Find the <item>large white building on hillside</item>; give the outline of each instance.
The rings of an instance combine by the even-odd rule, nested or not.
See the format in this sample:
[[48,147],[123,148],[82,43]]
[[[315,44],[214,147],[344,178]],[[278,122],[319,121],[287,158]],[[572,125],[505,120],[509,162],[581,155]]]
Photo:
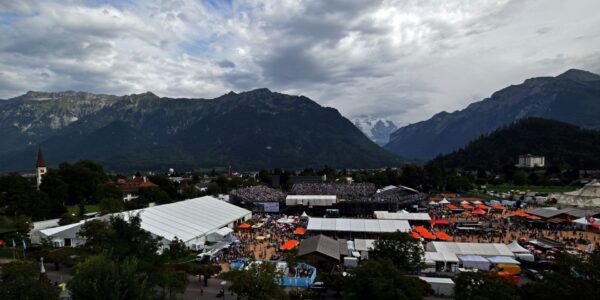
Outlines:
[[544,167],[545,165],[545,157],[543,156],[537,156],[529,154],[525,154],[527,155],[520,155],[518,159],[518,163],[515,167],[525,168],[529,168]]
[[[127,220],[131,217],[139,214],[141,221],[141,228],[149,232],[156,237],[160,237],[162,243],[166,248],[175,237],[185,242],[193,250],[201,248],[207,241],[218,240],[233,231],[234,226],[251,218],[252,214],[250,211],[210,196],[206,196],[168,204],[114,214],[113,216],[119,216]],[[39,230],[34,238],[49,239],[55,247],[76,246],[86,242],[77,235],[82,225],[91,220],[86,220],[78,223]],[[108,220],[110,216],[103,216],[95,219]]]

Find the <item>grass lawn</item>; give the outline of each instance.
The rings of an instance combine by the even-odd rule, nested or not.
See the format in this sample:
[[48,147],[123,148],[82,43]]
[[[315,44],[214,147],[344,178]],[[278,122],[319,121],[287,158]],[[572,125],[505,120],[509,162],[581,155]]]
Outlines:
[[504,184],[502,185],[495,185],[497,186],[489,185],[487,187],[487,191],[504,192],[508,192],[512,190],[525,191],[537,192],[556,193],[572,191],[578,188],[574,186],[520,186],[508,185]]
[[[99,212],[100,210],[99,205],[94,204],[92,205],[85,205],[85,211],[86,213],[95,212]],[[73,213],[77,215],[79,212],[79,206],[77,205],[73,205],[67,207],[68,212],[73,214]]]

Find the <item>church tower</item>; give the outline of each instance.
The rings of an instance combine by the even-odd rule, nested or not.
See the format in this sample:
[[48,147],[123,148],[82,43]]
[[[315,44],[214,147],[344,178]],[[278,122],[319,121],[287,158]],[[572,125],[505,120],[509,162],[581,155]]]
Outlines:
[[44,176],[47,171],[46,165],[44,159],[42,151],[40,146],[38,149],[36,165],[36,182],[38,190],[40,186],[42,181],[42,177]]

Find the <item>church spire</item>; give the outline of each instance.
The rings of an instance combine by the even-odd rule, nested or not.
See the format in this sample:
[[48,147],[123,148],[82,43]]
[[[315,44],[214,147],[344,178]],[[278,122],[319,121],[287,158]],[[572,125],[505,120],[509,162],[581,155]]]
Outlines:
[[46,166],[43,154],[41,147],[42,146],[39,146],[37,155],[36,168],[42,168],[46,167]]
[[46,174],[47,170],[46,165],[43,154],[41,148],[41,146],[39,146],[37,155],[36,168],[36,185],[39,191],[40,186],[42,182],[42,177]]

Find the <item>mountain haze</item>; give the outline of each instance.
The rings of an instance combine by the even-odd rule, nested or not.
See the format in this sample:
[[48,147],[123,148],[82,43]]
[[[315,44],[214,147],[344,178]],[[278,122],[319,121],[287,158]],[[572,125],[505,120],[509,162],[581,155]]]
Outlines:
[[440,154],[449,153],[460,148],[481,135],[489,133],[501,127],[512,123],[517,120],[528,117],[538,117],[556,120],[588,128],[596,129],[600,128],[600,76],[586,71],[572,69],[556,77],[539,77],[525,80],[522,84],[509,86],[495,93],[490,97],[478,102],[473,103],[466,108],[452,113],[444,112],[439,113],[428,120],[406,126],[399,129],[390,135],[390,141],[385,148],[406,158],[430,159]]
[[33,159],[37,145],[41,144],[50,165],[80,159],[100,160],[113,170],[154,170],[167,168],[192,169],[231,166],[238,169],[252,169],[276,167],[296,168],[329,166],[355,168],[364,167],[381,167],[401,164],[399,158],[374,144],[335,109],[322,106],[303,96],[293,96],[271,92],[266,88],[237,94],[232,92],[214,99],[161,98],[150,92],[123,96],[99,95],[77,92],[48,93],[40,92],[29,92],[25,95],[0,102],[0,132],[9,137],[0,144],[0,171],[25,170],[33,168]]

